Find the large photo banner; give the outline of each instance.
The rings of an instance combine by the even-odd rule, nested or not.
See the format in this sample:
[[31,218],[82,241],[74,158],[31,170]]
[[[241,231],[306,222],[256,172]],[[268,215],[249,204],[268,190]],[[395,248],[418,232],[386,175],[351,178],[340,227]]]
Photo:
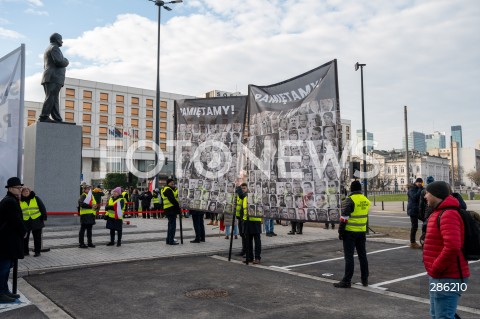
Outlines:
[[[21,161],[23,141],[22,142],[23,122],[23,104],[24,70],[24,60],[25,54],[24,45],[0,58],[0,185],[6,185],[7,179],[13,176],[21,177]],[[6,194],[6,189],[2,186],[0,189],[0,199]]]
[[216,98],[179,100],[175,102],[176,126],[176,175],[178,179],[179,199],[181,208],[220,213],[233,213],[235,206],[235,181],[240,172],[242,163],[242,138],[245,120],[247,96],[242,96]]
[[321,222],[338,222],[340,216],[341,196],[340,188],[341,172],[338,160],[341,143],[341,130],[336,59],[315,69],[291,79],[269,86],[249,85],[248,98],[249,121],[248,126],[248,162],[247,169],[249,192],[248,202],[250,215],[261,216],[268,218],[300,221]]

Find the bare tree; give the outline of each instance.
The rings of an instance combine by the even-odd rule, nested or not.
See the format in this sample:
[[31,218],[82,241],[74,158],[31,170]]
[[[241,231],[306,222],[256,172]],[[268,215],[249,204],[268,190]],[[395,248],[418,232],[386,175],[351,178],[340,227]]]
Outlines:
[[467,177],[477,186],[479,186],[480,184],[480,171],[478,170],[473,170],[467,173]]

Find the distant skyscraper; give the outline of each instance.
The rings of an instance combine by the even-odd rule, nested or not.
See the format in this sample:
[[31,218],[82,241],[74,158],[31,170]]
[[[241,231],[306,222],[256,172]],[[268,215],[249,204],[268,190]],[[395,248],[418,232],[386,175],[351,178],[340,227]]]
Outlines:
[[[409,133],[408,138],[408,145],[409,151],[414,150],[421,152],[426,152],[425,134],[420,132],[413,131]],[[403,137],[403,149],[405,149],[406,148],[405,137]]]
[[451,126],[451,135],[454,141],[458,142],[458,144],[460,148],[463,147],[462,136],[462,130],[461,125],[457,125],[455,126]]
[[440,148],[446,148],[446,141],[445,132],[440,132],[436,131],[432,134],[426,134],[425,136],[426,150],[427,152],[431,150],[431,149]]
[[[369,152],[373,150],[373,145],[374,137],[373,135],[374,134],[367,131],[365,132],[365,136],[367,143],[367,152]],[[363,130],[356,130],[356,142],[358,146],[363,140]],[[361,145],[360,148],[361,149],[362,149]]]

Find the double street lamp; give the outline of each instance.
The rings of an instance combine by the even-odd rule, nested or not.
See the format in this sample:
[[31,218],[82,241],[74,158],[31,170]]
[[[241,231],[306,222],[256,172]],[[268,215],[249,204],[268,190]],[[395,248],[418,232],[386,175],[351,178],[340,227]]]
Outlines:
[[361,90],[362,112],[362,128],[363,150],[363,165],[364,177],[363,181],[364,187],[364,196],[367,196],[368,192],[367,191],[367,181],[366,174],[367,170],[366,157],[367,148],[366,141],[365,119],[364,104],[364,98],[363,77],[363,67],[367,65],[365,64],[361,64],[357,62],[355,65],[355,72],[356,70],[357,72],[360,67],[361,75]]
[[[155,122],[155,143],[158,148],[160,144],[159,137],[159,126],[160,104],[160,37],[161,15],[161,11],[162,7],[168,11],[173,10],[165,4],[169,4],[182,3],[184,0],[175,0],[164,2],[166,1],[154,0],[148,0],[154,2],[158,9],[158,31],[157,54],[157,69],[156,92],[156,99]],[[155,161],[156,167],[158,164],[158,155],[155,151]],[[157,177],[155,188],[158,188],[158,179]]]

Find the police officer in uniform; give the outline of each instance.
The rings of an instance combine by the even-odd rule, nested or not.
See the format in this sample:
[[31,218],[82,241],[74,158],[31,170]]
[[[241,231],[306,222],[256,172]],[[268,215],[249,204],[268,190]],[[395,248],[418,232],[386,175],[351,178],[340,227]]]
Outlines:
[[238,219],[239,227],[239,231],[242,241],[242,248],[241,252],[237,253],[236,256],[243,256],[246,254],[247,240],[244,230],[244,221],[243,217],[244,213],[244,207],[248,207],[247,198],[248,187],[246,183],[242,183],[241,185],[236,188],[237,199],[236,200],[236,218]]
[[351,281],[354,271],[354,253],[356,248],[360,264],[361,274],[361,282],[363,286],[368,286],[368,278],[369,274],[366,250],[366,231],[370,201],[361,192],[361,185],[359,181],[352,181],[350,188],[351,194],[347,197],[343,203],[342,211],[338,233],[339,233],[339,239],[343,241],[345,265],[345,271],[343,279],[339,283],[334,283],[334,287],[339,288],[351,288]]
[[162,187],[161,194],[164,208],[164,212],[168,220],[168,226],[166,242],[167,245],[178,245],[179,243],[174,239],[175,235],[176,227],[176,215],[181,213],[179,204],[178,199],[178,189],[175,187],[174,180],[169,178],[166,182],[166,186]]
[[[95,198],[92,193],[90,200],[86,201],[88,195],[91,188],[88,184],[83,189],[84,191],[80,197],[78,202],[80,209],[80,219],[81,227],[79,233],[79,248],[89,248],[87,247],[96,248],[92,241],[92,229],[95,222],[96,211],[97,205]],[[86,246],[84,240],[85,230],[87,234],[87,244]]]

